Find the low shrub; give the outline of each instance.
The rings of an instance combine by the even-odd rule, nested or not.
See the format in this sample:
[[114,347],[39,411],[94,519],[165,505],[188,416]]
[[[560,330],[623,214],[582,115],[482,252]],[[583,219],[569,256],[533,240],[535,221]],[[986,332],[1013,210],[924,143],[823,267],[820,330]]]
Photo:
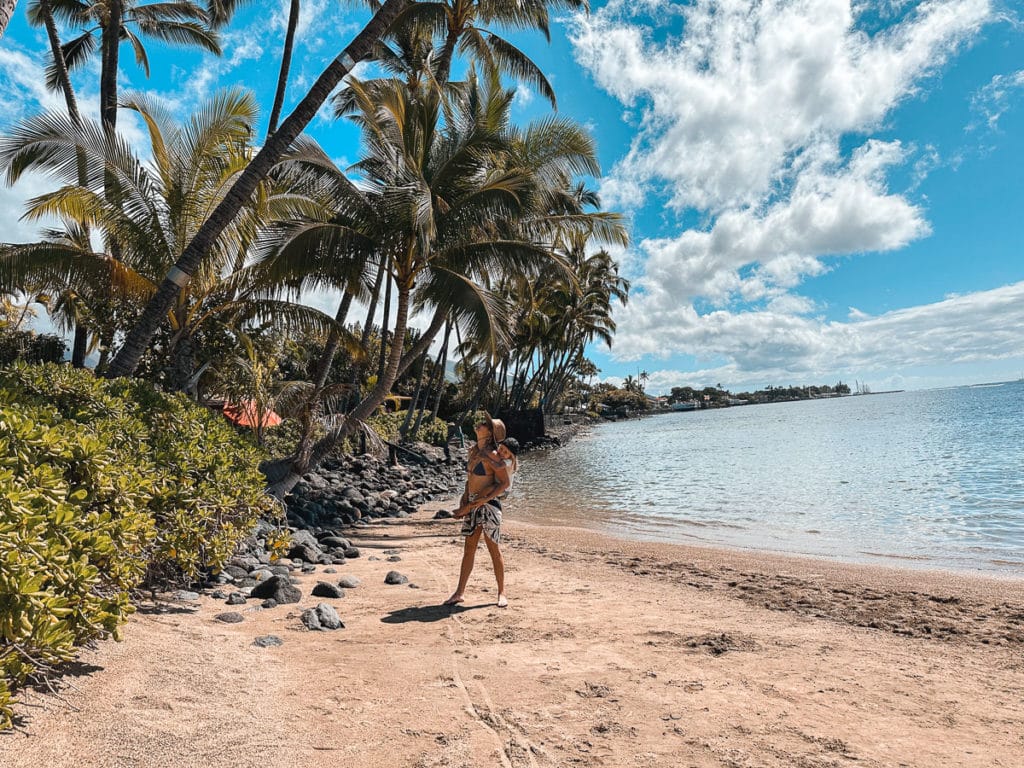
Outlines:
[[0,727],[11,724],[11,690],[73,658],[77,646],[115,633],[131,612],[130,591],[145,583],[194,580],[204,569],[219,570],[260,516],[273,510],[256,467],[260,454],[220,418],[179,395],[161,393],[140,381],[95,379],[89,372],[54,365],[32,366],[20,364],[0,371]]

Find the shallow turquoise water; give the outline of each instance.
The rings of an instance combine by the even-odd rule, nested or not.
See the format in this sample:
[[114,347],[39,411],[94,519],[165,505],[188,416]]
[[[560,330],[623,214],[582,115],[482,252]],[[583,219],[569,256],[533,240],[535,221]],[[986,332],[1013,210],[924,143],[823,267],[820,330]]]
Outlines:
[[637,538],[710,544],[834,558],[841,560],[1024,575],[1024,382],[766,405],[653,416],[638,420],[600,424],[559,451],[524,456],[509,514],[533,522],[582,525]]

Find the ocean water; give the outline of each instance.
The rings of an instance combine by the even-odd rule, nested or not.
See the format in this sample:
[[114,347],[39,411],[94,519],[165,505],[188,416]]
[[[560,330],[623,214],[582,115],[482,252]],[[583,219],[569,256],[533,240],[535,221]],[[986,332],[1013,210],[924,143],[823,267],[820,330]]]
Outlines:
[[1000,384],[663,414],[636,420],[599,424],[558,451],[524,455],[509,512],[512,516],[536,523],[585,526],[628,537],[815,556],[847,561],[1024,576],[1024,381]]

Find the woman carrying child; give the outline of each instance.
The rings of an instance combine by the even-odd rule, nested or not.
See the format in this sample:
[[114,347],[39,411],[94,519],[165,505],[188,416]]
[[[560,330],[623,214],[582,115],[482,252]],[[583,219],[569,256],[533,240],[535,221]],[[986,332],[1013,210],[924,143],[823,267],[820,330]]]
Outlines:
[[474,565],[477,548],[482,536],[490,554],[497,583],[498,593],[497,606],[504,608],[509,604],[504,592],[504,565],[500,545],[502,511],[500,499],[511,486],[511,480],[517,465],[515,450],[519,445],[513,441],[506,441],[506,429],[502,420],[483,417],[475,426],[476,442],[468,451],[466,487],[453,518],[465,518],[461,531],[466,538],[457,589],[443,604],[452,605],[463,602],[465,590]]

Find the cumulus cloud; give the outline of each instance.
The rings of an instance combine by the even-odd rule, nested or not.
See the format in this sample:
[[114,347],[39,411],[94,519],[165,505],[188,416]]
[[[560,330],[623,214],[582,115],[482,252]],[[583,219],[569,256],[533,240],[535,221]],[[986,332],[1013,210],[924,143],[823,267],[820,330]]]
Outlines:
[[[652,385],[664,391],[685,382],[704,385],[710,380],[727,381],[733,385],[744,382],[825,381],[839,370],[863,375],[875,372],[1019,359],[1024,349],[1024,281],[992,290],[954,296],[934,303],[891,311],[874,317],[852,308],[845,322],[798,316],[789,308],[734,313],[722,310],[699,315],[688,307],[677,310],[671,332],[661,329],[631,330],[616,337],[616,345],[624,359],[635,359],[644,354],[689,353],[726,363],[694,372],[662,371],[652,373]],[[658,335],[653,344],[649,336]]]
[[[615,0],[594,15],[578,18],[573,38],[577,58],[601,86],[629,106],[640,105],[643,113],[639,133],[630,150],[610,173],[616,184],[630,189],[663,180],[671,185],[670,203],[677,208],[693,207],[714,212],[761,202],[791,169],[792,158],[806,148],[846,133],[871,130],[899,103],[913,94],[921,81],[975,35],[992,13],[991,0],[935,0],[921,4],[909,17],[871,36],[857,26],[858,18],[849,0],[701,0],[682,8],[667,1],[638,3]],[[683,34],[661,41],[655,40],[656,25],[650,18],[662,19],[675,13],[682,15]]]
[[[894,0],[884,5],[844,0],[699,0],[685,6],[667,0],[614,0],[591,16],[576,18],[573,36],[576,57],[601,87],[624,103],[637,129],[632,144],[600,184],[604,203],[639,211],[660,206],[669,220],[693,211],[704,224],[660,237],[642,239],[631,254],[637,291],[619,314],[615,354],[632,359],[685,353],[716,361],[713,370],[745,375],[757,370],[823,370],[848,355],[861,362],[888,349],[870,340],[884,337],[884,322],[907,322],[914,309],[884,320],[852,314],[848,323],[830,324],[814,317],[819,303],[797,292],[806,281],[842,266],[841,258],[869,252],[896,251],[931,233],[925,209],[905,192],[890,190],[891,170],[911,162],[910,191],[940,162],[935,148],[873,138],[899,106],[913,97],[996,16],[991,0]],[[988,102],[999,104],[1007,84],[997,83]],[[983,320],[981,312],[964,320]]]
[[[807,162],[787,198],[770,204],[764,211],[748,208],[723,212],[709,230],[688,230],[676,237],[640,241],[640,249],[646,256],[646,273],[637,282],[644,292],[632,306],[634,313],[649,315],[670,311],[681,302],[690,302],[703,298],[722,306],[737,294],[748,302],[777,297],[780,292],[796,287],[805,277],[821,274],[828,269],[823,257],[899,248],[930,232],[922,210],[902,197],[886,192],[885,169],[901,160],[904,154],[899,142],[868,141],[845,162],[840,161],[836,145]],[[750,265],[756,265],[745,277],[740,272]]]

